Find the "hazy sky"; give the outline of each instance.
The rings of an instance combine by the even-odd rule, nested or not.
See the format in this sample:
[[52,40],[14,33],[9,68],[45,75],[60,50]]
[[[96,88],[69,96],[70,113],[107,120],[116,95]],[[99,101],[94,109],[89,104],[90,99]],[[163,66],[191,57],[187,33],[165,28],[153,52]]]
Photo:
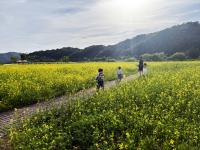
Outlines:
[[126,39],[131,38],[138,34],[147,33],[157,31],[173,25],[179,24],[190,21],[200,21],[200,0],[0,0],[0,53],[10,51],[27,52],[72,46],[75,47],[83,48],[90,45],[98,44],[102,44],[106,45],[113,44]]

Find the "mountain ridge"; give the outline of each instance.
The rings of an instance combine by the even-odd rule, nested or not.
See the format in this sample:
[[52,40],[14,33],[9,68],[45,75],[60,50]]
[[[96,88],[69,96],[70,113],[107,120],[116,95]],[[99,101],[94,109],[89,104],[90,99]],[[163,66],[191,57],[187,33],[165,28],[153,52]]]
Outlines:
[[189,58],[194,59],[200,57],[200,24],[197,20],[197,22],[189,22],[167,28],[163,30],[146,34],[141,34],[129,39],[127,39],[116,44],[106,46],[104,45],[95,45],[89,46],[83,49],[70,47],[65,47],[57,49],[37,51],[27,54],[27,59],[31,61],[59,61],[66,57],[71,61],[84,61],[93,60],[106,57],[109,58],[133,57],[138,57],[144,54],[164,53],[168,56],[178,52],[184,53]]
[[0,53],[0,63],[10,63],[11,61],[11,57],[17,57],[15,58],[20,59],[20,54],[22,53],[13,52],[10,52],[6,53]]

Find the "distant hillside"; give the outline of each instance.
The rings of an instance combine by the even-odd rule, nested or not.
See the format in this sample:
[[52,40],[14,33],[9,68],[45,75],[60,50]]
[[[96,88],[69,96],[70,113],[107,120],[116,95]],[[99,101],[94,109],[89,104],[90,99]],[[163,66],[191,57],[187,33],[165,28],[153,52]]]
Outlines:
[[197,22],[191,22],[185,24],[174,26],[161,31],[149,34],[136,36],[135,38],[126,40],[117,44],[113,46],[115,50],[119,51],[123,50],[130,53],[135,56],[138,56],[145,53],[150,53],[163,52],[170,55],[177,52],[183,52],[189,56],[192,57],[196,57],[192,55],[193,51],[197,51],[198,57],[200,54],[200,24]]
[[81,49],[68,47],[66,48],[57,49],[53,50],[39,51],[38,51],[31,53],[27,55],[27,59],[31,61],[38,61],[42,62],[40,61],[47,62],[58,61],[62,59],[63,59],[64,56],[70,56],[74,54],[74,53],[78,53],[80,50]]
[[14,56],[15,57],[19,59],[20,59],[20,53],[13,52],[9,52],[7,53],[1,53],[0,56],[0,63],[11,63],[11,59],[10,58]]
[[61,60],[64,56],[68,56],[70,60],[74,61],[91,60],[106,57],[114,58],[125,57],[137,57],[143,54],[147,53],[151,54],[152,53],[156,53],[163,52],[168,55],[171,55],[177,52],[182,52],[186,54],[190,58],[198,58],[200,55],[200,26],[199,22],[190,22],[180,25],[174,26],[158,32],[147,34],[139,35],[131,39],[128,39],[114,45],[105,46],[103,45],[95,45],[88,47],[84,49],[73,48],[69,47],[60,49],[34,52],[28,55],[28,59],[34,61],[56,61]]

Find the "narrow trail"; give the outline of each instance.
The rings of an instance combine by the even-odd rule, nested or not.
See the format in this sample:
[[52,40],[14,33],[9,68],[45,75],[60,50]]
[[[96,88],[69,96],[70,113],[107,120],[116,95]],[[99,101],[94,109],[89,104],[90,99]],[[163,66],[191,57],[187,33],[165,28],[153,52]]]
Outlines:
[[[59,97],[51,99],[50,100],[38,103],[24,107],[6,112],[0,113],[0,139],[5,136],[6,136],[6,129],[8,129],[12,124],[16,124],[18,120],[22,120],[27,118],[41,110],[49,110],[53,107],[58,107],[70,100],[74,100],[78,98],[86,98],[91,96],[95,94],[96,93],[96,89],[95,87],[91,87],[93,88],[86,89],[78,92],[78,93],[66,96],[66,95]],[[112,87],[116,86],[117,83],[115,79],[114,81],[109,81],[105,83],[105,89],[108,89]],[[122,82],[123,83],[130,81],[138,77],[136,76],[138,75],[132,75],[123,79]]]

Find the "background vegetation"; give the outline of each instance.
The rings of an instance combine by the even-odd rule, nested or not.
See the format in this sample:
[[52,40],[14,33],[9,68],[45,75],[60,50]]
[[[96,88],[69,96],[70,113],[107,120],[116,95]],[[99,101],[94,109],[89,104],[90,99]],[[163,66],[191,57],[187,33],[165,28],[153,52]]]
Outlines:
[[92,97],[85,100],[82,99],[68,103],[59,109],[55,108],[50,111],[42,112],[38,113],[30,119],[25,121],[22,126],[14,127],[10,132],[10,137],[13,148],[18,149],[105,149],[199,149],[200,135],[199,121],[200,105],[200,62],[186,62],[182,63],[178,62],[164,63],[148,63],[150,73],[144,77],[126,84],[122,84],[115,88],[99,93]]
[[118,66],[122,67],[125,75],[134,74],[136,71],[137,66],[133,63],[129,63],[119,62],[117,63],[82,63],[60,64],[45,64],[23,65],[4,65],[0,66],[0,112],[9,109],[13,109],[13,108],[35,103],[41,101],[49,99],[49,98],[65,94],[71,94],[83,89],[88,88],[95,85],[95,78],[97,74],[98,68],[104,68],[105,80],[111,80],[116,79],[116,71]]

